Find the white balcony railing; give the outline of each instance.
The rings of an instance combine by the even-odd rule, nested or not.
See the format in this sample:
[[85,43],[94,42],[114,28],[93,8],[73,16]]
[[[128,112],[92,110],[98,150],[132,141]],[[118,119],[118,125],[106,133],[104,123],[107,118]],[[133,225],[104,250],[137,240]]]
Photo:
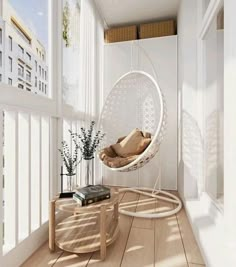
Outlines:
[[49,177],[50,173],[50,161],[49,157],[50,153],[50,117],[37,114],[33,114],[26,112],[21,112],[14,110],[4,110],[4,147],[3,154],[5,166],[4,167],[4,207],[4,245],[3,249],[5,253],[13,248],[24,239],[48,220],[48,212],[49,190],[50,181]]

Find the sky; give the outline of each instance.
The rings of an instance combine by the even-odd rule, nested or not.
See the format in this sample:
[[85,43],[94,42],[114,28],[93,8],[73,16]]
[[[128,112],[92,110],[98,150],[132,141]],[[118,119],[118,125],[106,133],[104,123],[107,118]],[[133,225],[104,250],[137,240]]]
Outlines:
[[9,0],[10,3],[17,12],[20,17],[24,20],[26,24],[35,34],[40,42],[45,46],[46,50],[48,49],[48,1],[50,0]]

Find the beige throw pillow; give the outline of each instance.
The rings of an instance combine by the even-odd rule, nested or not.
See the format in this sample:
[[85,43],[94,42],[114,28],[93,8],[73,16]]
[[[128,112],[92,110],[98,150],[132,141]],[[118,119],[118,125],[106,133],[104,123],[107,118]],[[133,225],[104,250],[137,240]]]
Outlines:
[[121,142],[111,146],[112,148],[118,156],[125,157],[141,154],[147,147],[150,143],[151,142],[151,138],[147,138],[143,136],[142,132],[138,129],[136,127],[130,134],[124,138]]

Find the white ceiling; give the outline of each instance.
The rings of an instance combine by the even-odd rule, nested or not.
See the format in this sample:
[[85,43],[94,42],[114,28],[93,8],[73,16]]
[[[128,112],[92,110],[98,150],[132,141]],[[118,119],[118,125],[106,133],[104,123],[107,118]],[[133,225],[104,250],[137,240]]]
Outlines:
[[133,24],[164,19],[177,17],[178,8],[180,0],[95,0],[97,6],[100,12],[108,26],[115,26]]

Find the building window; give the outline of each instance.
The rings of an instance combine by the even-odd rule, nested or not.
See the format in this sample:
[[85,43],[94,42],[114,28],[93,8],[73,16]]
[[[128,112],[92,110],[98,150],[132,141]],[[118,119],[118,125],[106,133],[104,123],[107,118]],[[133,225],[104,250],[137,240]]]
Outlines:
[[9,50],[12,51],[13,49],[12,37],[11,36],[7,37],[9,38]]
[[44,83],[42,81],[42,92],[44,92]]
[[22,84],[18,84],[18,88],[23,89],[24,89],[24,86]]
[[12,79],[10,78],[8,78],[8,85],[12,85]]
[[42,54],[42,59],[44,62],[44,54]]
[[44,69],[42,67],[42,77],[44,80]]
[[12,72],[12,59],[13,58],[9,57],[9,71]]
[[18,75],[23,78],[24,76],[24,67],[19,64],[18,65]]
[[38,48],[36,48],[37,54],[38,56]]
[[35,75],[35,86],[37,89],[37,77]]
[[45,69],[45,80],[47,80],[47,73]]
[[27,59],[29,61],[31,61],[31,55],[28,53],[26,53]]
[[2,44],[2,29],[0,27],[0,44]]
[[27,70],[26,73],[26,80],[29,82],[31,82],[31,72]]
[[39,81],[39,89],[41,92],[41,81]]
[[2,67],[2,51],[0,51],[0,67]]
[[36,59],[35,61],[35,70],[37,73],[37,67],[38,65]]
[[39,74],[41,78],[41,66],[39,66]]
[[45,83],[45,94],[47,94],[47,85]]
[[27,87],[26,88],[27,91],[31,91],[31,89]]
[[41,59],[41,51],[39,51],[39,55]]
[[2,82],[2,74],[0,74],[0,82]]
[[18,46],[19,57],[20,55],[22,57],[24,55],[24,51],[23,46],[22,48],[19,44]]

